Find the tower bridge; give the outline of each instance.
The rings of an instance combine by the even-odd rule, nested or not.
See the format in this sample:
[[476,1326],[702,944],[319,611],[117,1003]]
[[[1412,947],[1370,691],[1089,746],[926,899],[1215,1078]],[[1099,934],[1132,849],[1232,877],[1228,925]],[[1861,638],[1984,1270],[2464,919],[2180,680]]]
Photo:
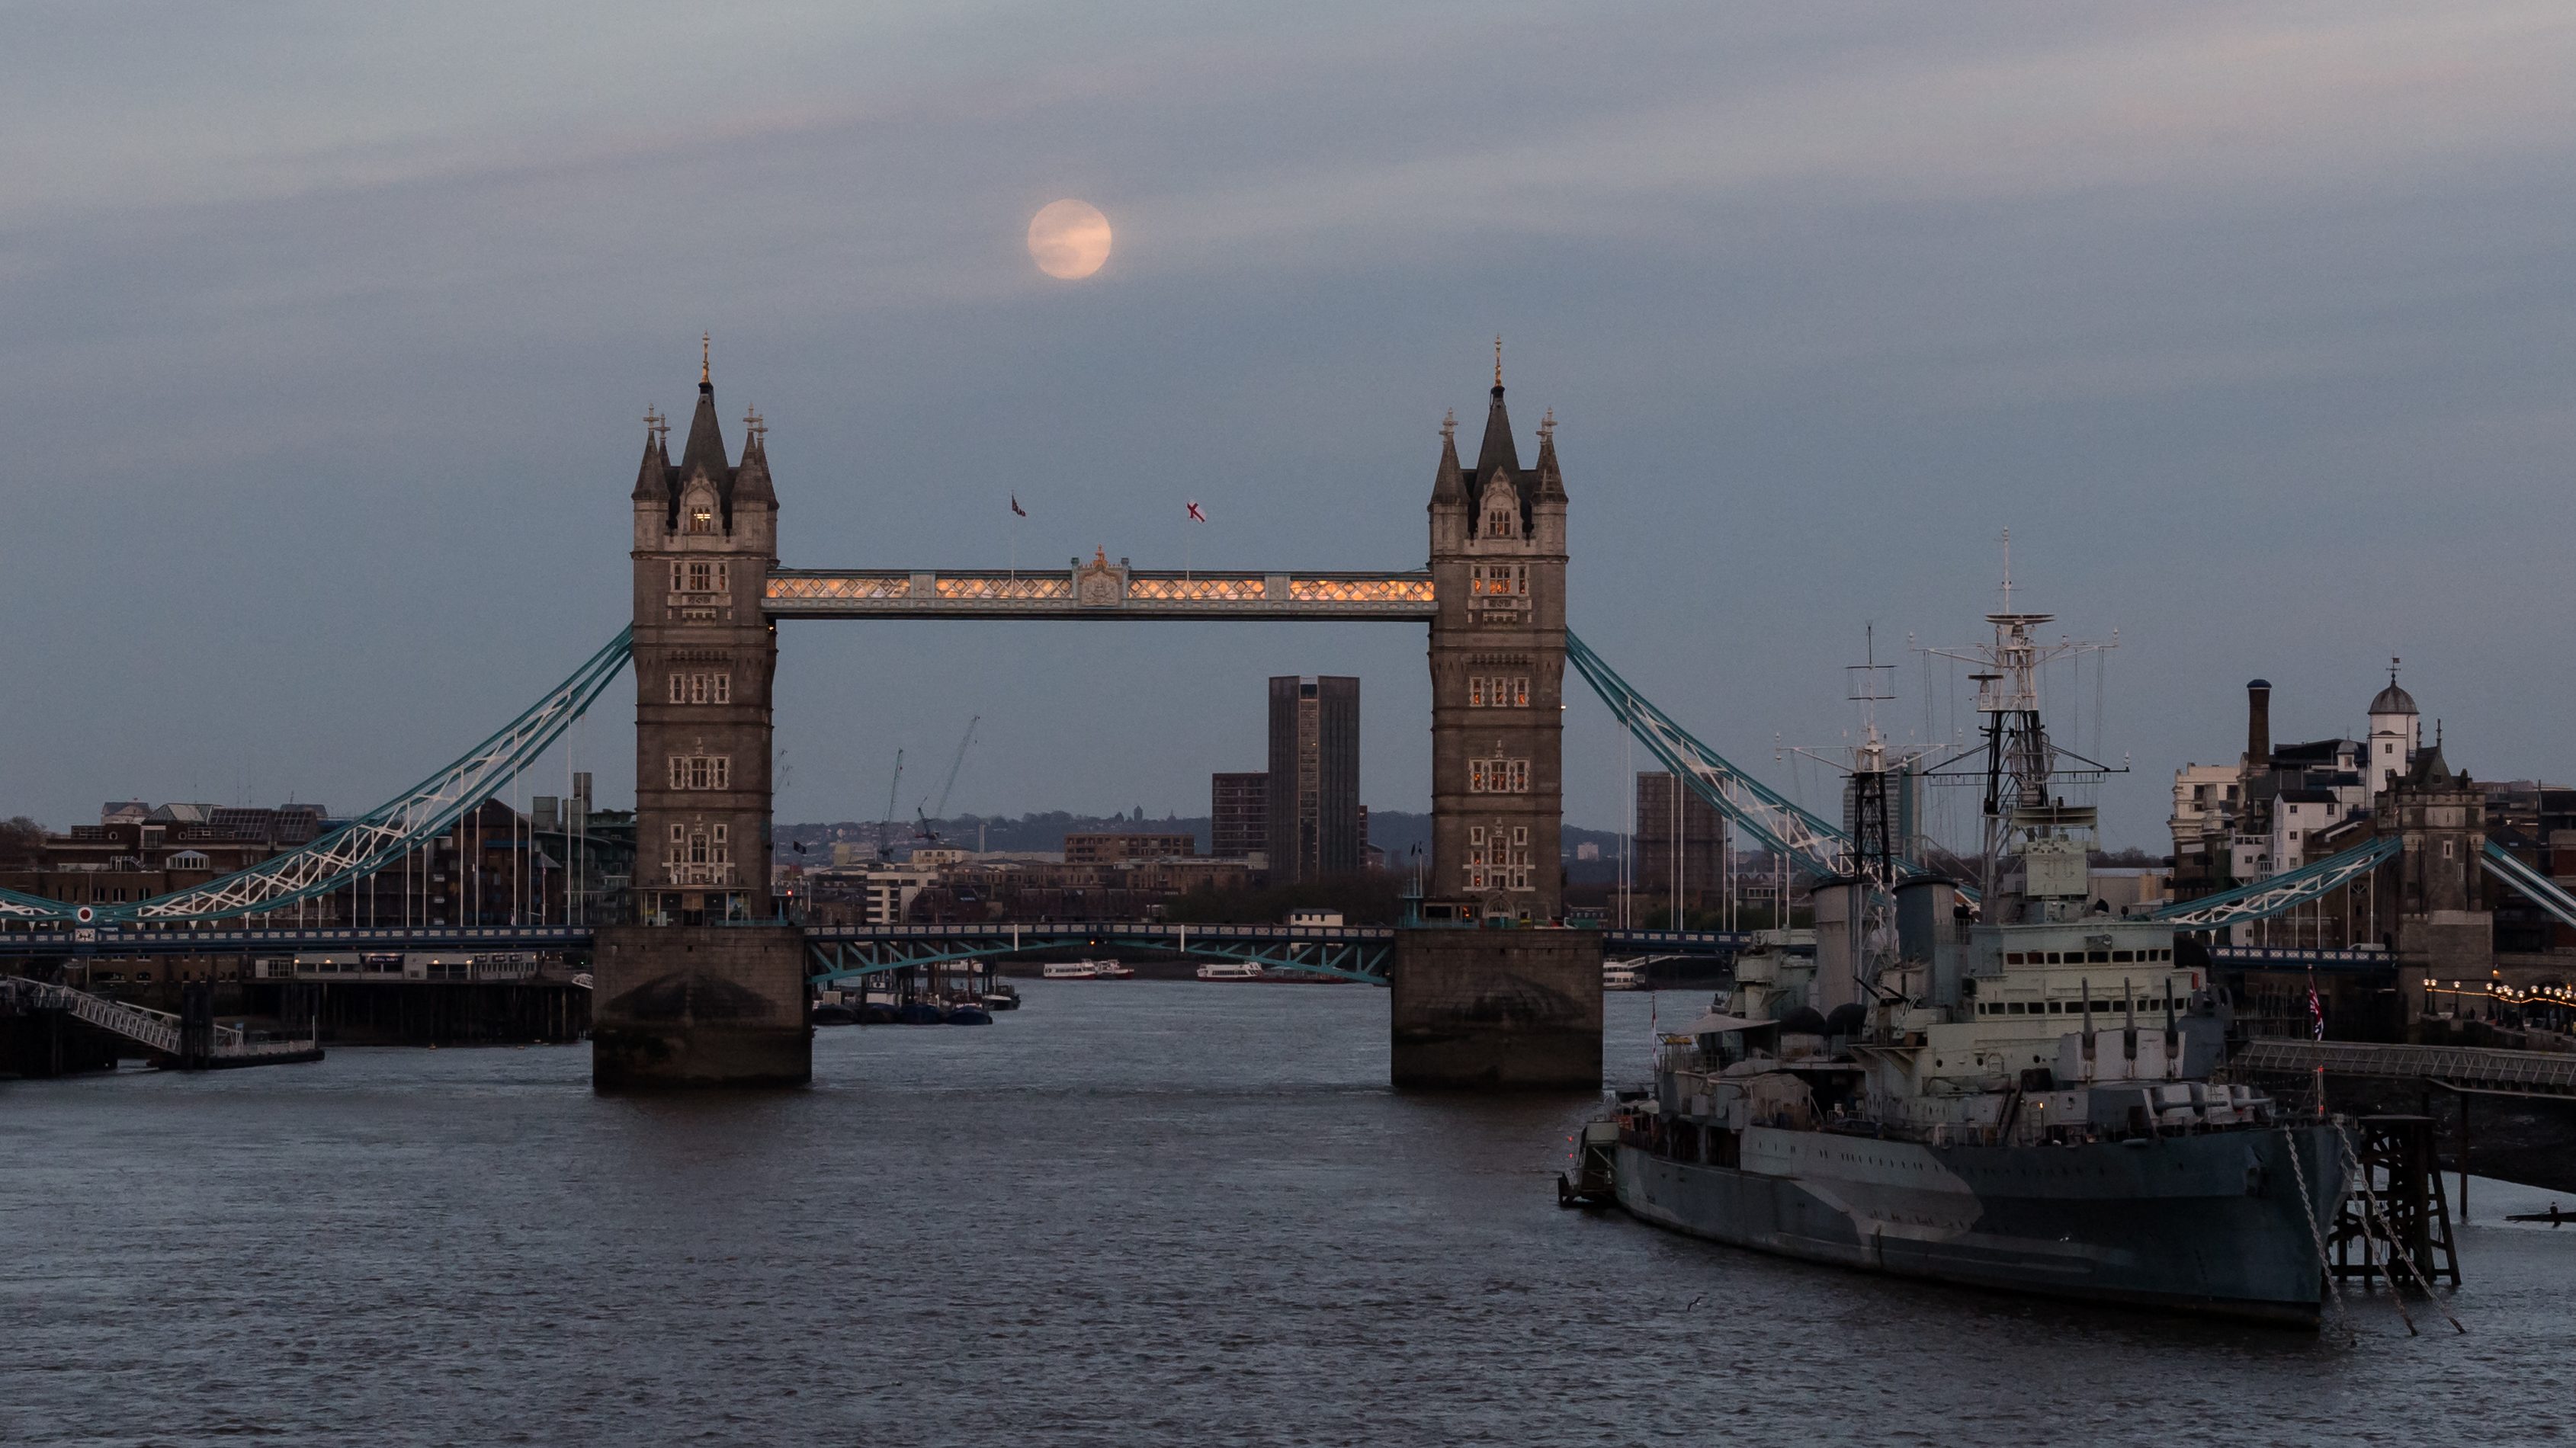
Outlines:
[[779,924],[769,890],[772,707],[779,623],[794,619],[1308,620],[1399,623],[1426,627],[1432,691],[1433,817],[1428,916],[1455,925],[1529,927],[1490,951],[1446,941],[1394,949],[1420,963],[1391,974],[1398,1081],[1591,1086],[1599,1082],[1599,937],[1549,928],[1559,924],[1567,495],[1549,417],[1525,466],[1509,419],[1498,357],[1481,444],[1471,465],[1459,453],[1454,419],[1444,422],[1428,503],[1427,566],[1391,572],[1138,569],[1099,550],[1061,571],[782,568],[779,500],[765,452],[766,424],[748,412],[740,454],[729,453],[704,358],[695,407],[675,462],[668,421],[651,413],[631,499],[637,816],[636,919],[600,929],[595,948],[594,1077],[605,1085],[684,1079],[801,1081],[809,1073],[807,931]]
[[[772,700],[779,623],[797,619],[1242,620],[1400,623],[1425,628],[1432,701],[1433,838],[1422,924],[1410,929],[1313,934],[1282,926],[1187,926],[1188,948],[1389,985],[1394,1077],[1401,1084],[1591,1087],[1599,1082],[1602,949],[1726,954],[1742,940],[1710,932],[1610,932],[1560,928],[1561,718],[1568,662],[1650,754],[1749,837],[1817,878],[1852,874],[1859,854],[1849,835],[1746,774],[1648,700],[1565,627],[1568,495],[1549,419],[1524,464],[1497,369],[1473,462],[1444,420],[1428,498],[1425,566],[1393,570],[1147,569],[1098,551],[1059,570],[781,567],[779,506],[758,414],[747,414],[740,453],[728,450],[704,358],[696,406],[676,462],[665,418],[651,413],[630,502],[631,624],[546,696],[475,748],[387,803],[298,849],[205,884],[143,901],[81,905],[0,891],[0,955],[428,948],[448,944],[590,951],[594,969],[594,1076],[601,1086],[807,1080],[809,985],[934,959],[1056,942],[1020,926],[811,930],[783,916],[769,889]],[[527,769],[632,663],[638,850],[629,917],[591,927],[283,930],[294,909],[400,863]],[[2282,914],[2365,875],[2427,854],[2409,834],[2405,853],[2389,840],[2172,912],[2177,925],[2201,931]],[[1175,947],[1181,927],[1142,921],[1061,926],[1061,938]],[[2480,864],[2568,921],[2576,902],[2490,845]]]

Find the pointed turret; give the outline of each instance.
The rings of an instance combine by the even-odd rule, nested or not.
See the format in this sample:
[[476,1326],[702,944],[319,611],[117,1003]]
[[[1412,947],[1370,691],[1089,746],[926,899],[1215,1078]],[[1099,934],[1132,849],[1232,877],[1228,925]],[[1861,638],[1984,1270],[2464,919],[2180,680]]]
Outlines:
[[1480,490],[1498,468],[1517,476],[1521,470],[1504,400],[1505,389],[1499,380],[1499,365],[1496,384],[1492,387],[1488,419],[1475,469],[1476,487]]
[[1550,408],[1539,427],[1540,448],[1536,465],[1538,482],[1534,495],[1534,502],[1562,504],[1568,501],[1553,441],[1554,422]]
[[1441,424],[1442,450],[1436,470],[1434,491],[1431,500],[1433,504],[1450,503],[1465,504],[1466,496],[1460,460],[1455,444],[1456,420],[1453,409]]
[[647,437],[638,477],[630,499],[637,502],[663,502],[669,497],[669,478],[670,468],[663,420],[657,412],[648,409],[645,419],[647,426]]
[[711,381],[702,380],[690,430],[677,469],[679,477],[683,482],[701,471],[721,492],[728,487],[731,475],[713,399]]
[[758,505],[775,508],[777,500],[772,488],[765,453],[765,423],[756,409],[746,411],[746,441],[740,464],[736,471],[731,498],[732,506]]

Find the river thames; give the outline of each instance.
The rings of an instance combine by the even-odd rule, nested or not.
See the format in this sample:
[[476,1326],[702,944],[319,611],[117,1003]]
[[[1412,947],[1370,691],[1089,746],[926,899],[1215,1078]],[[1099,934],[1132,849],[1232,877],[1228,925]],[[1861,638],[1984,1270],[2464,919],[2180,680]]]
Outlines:
[[[2149,1444],[2561,1442],[2576,1366],[2576,1232],[2493,1225],[2507,1190],[2478,1184],[2456,1334],[2425,1306],[2412,1339],[2382,1298],[2353,1312],[2357,1341],[1951,1291],[1760,1257],[1557,1207],[1551,1180],[1590,1101],[1397,1095],[1387,1087],[1386,997],[1371,989],[1025,981],[1026,1008],[988,1028],[840,1028],[819,1033],[812,1089],[774,1094],[602,1099],[587,1087],[588,1049],[335,1050],[324,1063],[192,1076],[142,1072],[0,1086],[0,1441],[11,1444],[1558,1443]],[[1650,997],[1610,998],[1613,1075],[1643,1067]],[[1664,992],[1666,1020],[1704,1009],[1704,993]]]

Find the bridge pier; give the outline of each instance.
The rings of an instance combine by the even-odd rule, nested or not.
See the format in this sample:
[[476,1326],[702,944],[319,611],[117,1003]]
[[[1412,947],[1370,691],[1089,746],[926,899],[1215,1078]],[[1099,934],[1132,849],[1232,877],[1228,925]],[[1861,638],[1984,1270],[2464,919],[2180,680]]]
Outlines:
[[1555,929],[1425,928],[1399,929],[1390,977],[1391,1080],[1399,1088],[1598,1091],[1602,1083],[1602,945],[1598,932]]
[[779,1086],[807,1084],[812,1075],[803,929],[789,924],[754,926],[618,926],[599,929],[594,950],[593,1083],[598,1090],[714,1085]]

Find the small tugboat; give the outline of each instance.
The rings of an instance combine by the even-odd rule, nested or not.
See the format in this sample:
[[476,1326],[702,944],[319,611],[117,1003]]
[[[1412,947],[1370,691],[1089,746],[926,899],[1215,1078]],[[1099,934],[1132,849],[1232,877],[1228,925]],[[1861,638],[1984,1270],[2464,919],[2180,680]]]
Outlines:
[[[1981,1287],[2315,1327],[2320,1320],[2325,1248],[2349,1187],[2342,1120],[2289,1111],[2245,1086],[2211,1080],[2224,1048],[2226,1001],[2199,972],[2177,961],[2171,926],[2111,916],[2089,889],[2094,808],[2070,804],[2058,778],[2097,782],[2102,768],[2058,750],[2039,725],[2035,631],[2047,614],[2000,613],[1979,680],[1987,808],[1982,922],[1965,889],[1891,858],[1884,818],[1861,822],[1848,876],[1818,882],[1816,953],[1748,952],[1720,1009],[1659,1041],[1653,1085],[1618,1094],[1613,1112],[1582,1130],[1575,1173],[1558,1184],[1565,1205],[1615,1205],[1657,1227],[1812,1261]],[[1862,784],[1883,784],[1884,755],[1873,725],[1854,765]],[[1860,787],[1853,797],[1886,808],[1883,791]]]

